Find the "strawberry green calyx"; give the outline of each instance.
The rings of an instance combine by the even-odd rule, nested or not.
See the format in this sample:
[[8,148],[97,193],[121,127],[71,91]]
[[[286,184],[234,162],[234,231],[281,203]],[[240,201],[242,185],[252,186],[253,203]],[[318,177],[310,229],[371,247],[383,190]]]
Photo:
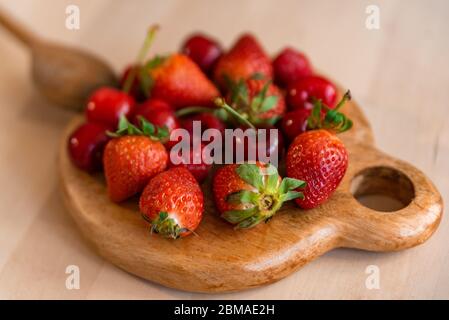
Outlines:
[[294,190],[307,186],[305,182],[297,179],[289,178],[285,178],[281,180],[277,170],[273,165],[267,165],[261,168],[255,164],[245,164],[240,165],[236,168],[236,172],[242,180],[254,188],[250,190],[241,190],[231,194],[226,199],[228,203],[237,205],[243,209],[225,211],[222,216],[226,220],[231,223],[236,225],[236,229],[250,228],[258,224],[263,221],[268,222],[281,207],[284,202],[294,199],[304,197],[302,193]]
[[[264,113],[272,109],[277,105],[279,97],[275,95],[268,95],[268,90],[273,81],[269,80],[266,80],[262,88],[254,97],[250,98],[248,86],[244,80],[240,80],[231,86],[231,92],[230,96],[231,106],[239,111],[242,115],[246,115],[250,122],[257,124],[268,121],[270,124],[274,124],[278,119],[278,117],[274,117],[269,120],[265,119],[263,120],[259,118],[259,115]],[[254,74],[250,79],[258,80],[262,80],[261,75],[259,74]]]
[[[340,133],[348,130],[352,128],[353,122],[342,113],[338,111],[347,101],[351,100],[351,94],[349,90],[348,90],[334,109],[332,109],[327,106],[320,100],[315,100],[313,104],[314,104],[311,114],[308,119],[307,125],[308,129],[325,129],[334,131]],[[324,119],[322,116],[323,110],[325,114]]]
[[176,223],[174,219],[168,217],[168,212],[160,212],[158,217],[151,222],[151,227],[150,232],[154,232],[167,238],[178,239],[182,233],[189,231],[187,228],[182,228]]
[[121,115],[119,121],[118,128],[116,132],[112,132],[108,131],[107,134],[109,136],[115,138],[127,135],[141,135],[150,137],[151,139],[161,141],[167,139],[169,135],[169,130],[165,127],[157,127],[143,117],[139,115],[140,128],[131,123],[127,119],[125,115]]

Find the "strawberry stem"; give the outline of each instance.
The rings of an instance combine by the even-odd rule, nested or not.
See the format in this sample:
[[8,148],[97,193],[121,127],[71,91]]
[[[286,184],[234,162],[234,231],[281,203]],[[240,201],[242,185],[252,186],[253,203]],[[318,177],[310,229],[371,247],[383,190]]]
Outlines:
[[337,105],[333,110],[339,110],[346,102],[351,100],[352,98],[350,90],[347,90],[340,101],[339,101]]
[[219,107],[223,109],[236,118],[241,122],[247,126],[252,129],[256,129],[256,127],[248,120],[242,116],[242,115],[227,104],[226,103],[223,98],[216,98],[214,101],[215,104]]
[[318,129],[324,129],[331,130],[337,133],[341,133],[348,130],[352,127],[353,123],[346,115],[338,111],[345,103],[351,99],[351,94],[349,89],[344,95],[335,108],[331,109],[320,100],[314,100],[313,102],[314,106],[310,115],[307,121],[307,127],[309,130]]
[[196,106],[193,106],[189,107],[183,108],[175,112],[175,114],[177,117],[181,117],[192,114],[200,113],[205,112],[212,113],[217,109],[213,109],[206,107]]
[[135,79],[136,78],[139,66],[142,64],[149,50],[154,39],[156,33],[159,28],[159,25],[153,25],[148,31],[143,44],[140,50],[136,60],[135,67],[132,68],[126,78],[122,89],[125,93],[129,93],[130,90]]

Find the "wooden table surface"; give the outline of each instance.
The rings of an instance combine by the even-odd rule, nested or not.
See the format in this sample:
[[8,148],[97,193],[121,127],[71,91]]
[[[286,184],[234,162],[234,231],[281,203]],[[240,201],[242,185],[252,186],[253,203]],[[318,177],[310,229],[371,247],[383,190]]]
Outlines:
[[[262,1],[105,1],[0,0],[0,6],[30,26],[42,36],[86,48],[104,56],[119,70],[135,57],[147,27],[157,21],[162,27],[154,47],[156,52],[169,52],[177,49],[181,41],[191,31],[204,30],[220,39],[227,46],[241,31],[249,30],[258,35],[269,52],[274,53],[287,44],[293,45],[307,53],[315,66],[350,89],[372,123],[378,146],[392,155],[407,160],[425,172],[436,184],[446,201],[449,197],[449,62],[449,2],[444,0],[421,1],[417,0],[375,1],[380,10],[380,30],[366,29],[366,8],[372,1]],[[56,159],[60,135],[65,125],[73,115],[44,101],[33,88],[29,75],[30,57],[22,45],[0,28],[0,104],[2,112],[0,133],[0,298],[73,299],[180,299],[222,298],[227,299],[334,299],[449,298],[449,221],[445,216],[438,230],[424,245],[405,251],[394,253],[373,253],[344,249],[335,250],[314,261],[292,275],[272,285],[243,292],[216,295],[194,294],[165,288],[132,276],[98,257],[85,243],[61,201],[56,172]],[[81,23],[79,31],[65,28],[66,6],[73,3],[80,7]],[[66,267],[74,264],[80,269],[80,289],[71,291],[66,288]],[[371,265],[379,267],[379,289],[367,289],[366,282]]]

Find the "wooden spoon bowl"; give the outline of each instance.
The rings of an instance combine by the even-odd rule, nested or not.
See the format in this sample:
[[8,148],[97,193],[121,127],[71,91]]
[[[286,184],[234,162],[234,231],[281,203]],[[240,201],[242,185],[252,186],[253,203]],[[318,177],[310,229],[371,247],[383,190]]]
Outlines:
[[[67,138],[74,127],[80,123],[82,117],[77,117],[69,124],[61,142],[59,157],[59,168],[64,201],[83,234],[99,254],[119,267],[131,273],[166,286],[188,291],[203,292],[237,291],[272,283],[290,274],[308,262],[334,248],[345,247],[374,251],[390,251],[406,249],[422,243],[435,231],[441,219],[443,206],[441,196],[427,177],[421,172],[409,164],[386,155],[375,148],[370,127],[357,105],[351,101],[343,109],[356,124],[353,129],[341,135],[349,152],[349,167],[341,184],[329,201],[317,208],[305,211],[290,203],[286,204],[269,223],[259,225],[253,229],[236,231],[217,215],[210,193],[210,186],[207,182],[202,186],[205,194],[205,217],[196,231],[199,236],[191,236],[173,241],[149,232],[149,225],[142,219],[135,199],[120,205],[112,203],[108,198],[103,175],[92,176],[77,169],[72,165],[66,150]],[[373,193],[385,194],[400,200],[404,207],[394,212],[375,211],[360,204],[355,197]]]
[[28,47],[31,52],[32,60],[32,77],[35,85],[38,90],[47,100],[56,105],[69,109],[79,111],[84,109],[88,97],[93,90],[101,86],[117,86],[117,80],[112,68],[104,61],[98,57],[88,52],[79,49],[52,43],[42,40],[6,14],[0,9],[0,24],[8,30],[19,40]]

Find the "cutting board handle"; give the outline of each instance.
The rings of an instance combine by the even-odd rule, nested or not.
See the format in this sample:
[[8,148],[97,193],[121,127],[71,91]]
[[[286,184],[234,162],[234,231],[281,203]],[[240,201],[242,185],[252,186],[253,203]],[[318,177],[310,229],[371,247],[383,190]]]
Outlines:
[[[420,170],[405,162],[389,156],[380,151],[373,146],[360,144],[351,146],[350,163],[354,165],[349,168],[347,173],[350,178],[345,180],[343,187],[349,197],[341,197],[341,206],[345,211],[341,218],[342,238],[342,246],[373,251],[395,251],[415,246],[427,240],[437,227],[441,219],[443,210],[443,202],[441,196],[433,184]],[[376,211],[365,206],[356,200],[357,197],[374,194],[388,196],[400,201],[405,206],[397,211],[389,212]]]

